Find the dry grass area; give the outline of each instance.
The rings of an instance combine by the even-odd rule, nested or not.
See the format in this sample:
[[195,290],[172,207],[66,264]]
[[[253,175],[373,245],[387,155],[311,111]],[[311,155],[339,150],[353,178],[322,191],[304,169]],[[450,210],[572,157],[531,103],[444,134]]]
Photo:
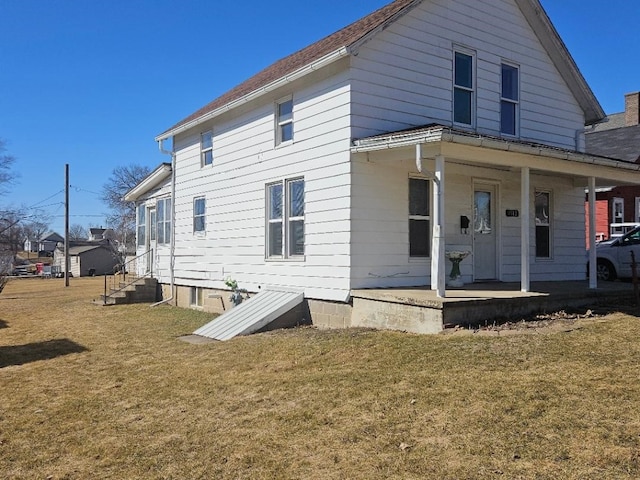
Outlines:
[[89,303],[102,289],[102,278],[72,279],[70,288],[64,288],[64,280],[11,280],[0,297],[0,471],[5,479],[600,479],[640,478],[640,319],[623,313],[578,321],[570,331],[507,336],[457,335],[424,336],[364,330],[327,331],[305,328],[243,337],[228,342],[195,345],[176,340],[208,321],[210,315],[164,306],[151,309],[148,305],[101,307]]

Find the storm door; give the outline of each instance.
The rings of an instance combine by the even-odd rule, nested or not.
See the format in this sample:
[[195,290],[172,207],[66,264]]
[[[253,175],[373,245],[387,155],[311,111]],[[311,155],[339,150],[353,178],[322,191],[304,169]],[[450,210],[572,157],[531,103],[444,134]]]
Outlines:
[[474,213],[473,226],[473,243],[474,281],[497,280],[497,240],[498,228],[496,214],[496,185],[482,185],[476,184],[474,190],[474,202],[473,209]]

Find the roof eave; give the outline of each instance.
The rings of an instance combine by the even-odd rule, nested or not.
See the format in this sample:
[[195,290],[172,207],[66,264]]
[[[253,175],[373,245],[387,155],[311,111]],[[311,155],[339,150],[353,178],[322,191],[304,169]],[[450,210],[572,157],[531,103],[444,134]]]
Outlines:
[[199,117],[167,131],[159,135],[155,139],[157,142],[165,140],[214,118],[239,106],[245,104],[281,87],[288,84],[339,60],[342,58],[351,54],[351,48],[344,46],[304,66],[237,99],[230,102]]
[[603,120],[606,116],[602,107],[580,71],[577,65],[544,9],[538,0],[515,0],[543,46],[582,109],[585,117],[585,125],[595,124]]
[[135,201],[142,195],[158,185],[164,180],[170,176],[171,172],[171,164],[167,163],[163,163],[159,166],[135,186],[123,195],[123,200],[127,202]]

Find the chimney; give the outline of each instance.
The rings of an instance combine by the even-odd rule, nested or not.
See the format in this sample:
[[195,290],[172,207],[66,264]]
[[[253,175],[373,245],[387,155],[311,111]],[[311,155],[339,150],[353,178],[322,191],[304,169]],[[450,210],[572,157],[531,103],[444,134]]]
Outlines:
[[634,93],[630,93],[625,95],[625,126],[635,126],[640,124],[640,92],[636,92]]

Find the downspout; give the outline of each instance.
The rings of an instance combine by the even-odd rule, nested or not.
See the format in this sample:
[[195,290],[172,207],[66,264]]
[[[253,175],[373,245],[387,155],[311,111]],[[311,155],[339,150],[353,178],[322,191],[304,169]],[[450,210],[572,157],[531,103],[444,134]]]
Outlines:
[[175,288],[174,281],[175,247],[175,205],[176,163],[175,152],[173,149],[169,151],[163,148],[163,139],[158,140],[158,144],[161,154],[171,155],[171,211],[170,215],[171,223],[170,254],[169,262],[170,284],[170,297],[154,304],[150,305],[153,307],[173,301]]

